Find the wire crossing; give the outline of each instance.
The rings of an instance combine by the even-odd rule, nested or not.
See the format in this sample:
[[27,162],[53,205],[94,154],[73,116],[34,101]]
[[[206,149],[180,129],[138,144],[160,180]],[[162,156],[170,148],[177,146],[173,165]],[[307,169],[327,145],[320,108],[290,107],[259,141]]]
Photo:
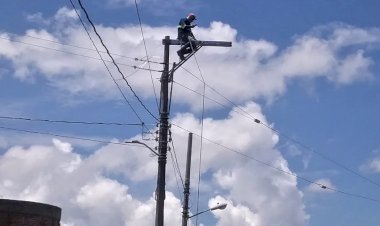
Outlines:
[[78,2],[81,8],[85,14],[88,21],[93,29],[95,33],[99,39],[102,45],[105,49],[107,53],[107,55],[111,58],[112,62],[117,69],[120,74],[124,80],[135,97],[141,105],[152,117],[158,121],[158,118],[153,114],[151,112],[145,105],[137,95],[135,91],[134,91],[132,87],[129,83],[117,64],[111,54],[108,48],[105,44],[102,38],[98,32],[87,11],[84,7],[81,1],[82,0],[78,0]]
[[[148,52],[143,30],[142,25],[140,14],[137,2],[137,0],[135,0],[135,6],[137,14],[140,27],[140,29],[143,41],[145,51],[148,64],[148,68],[151,69],[151,66],[149,60]],[[154,83],[153,78],[152,71],[149,71],[151,79],[153,89],[157,106],[158,111],[159,109],[159,105],[158,100]]]
[[[221,147],[223,151],[224,150],[235,154],[240,156],[241,157],[258,163],[264,166],[272,169],[284,174],[294,177],[298,179],[306,182],[310,184],[315,185],[321,188],[322,189],[330,190],[344,195],[366,200],[374,202],[380,204],[380,199],[377,199],[363,195],[348,192],[333,188],[326,185],[298,175],[289,171],[287,171],[275,166],[272,164],[261,160],[247,154],[245,154],[234,149],[226,146],[203,136],[202,140],[203,139],[215,145]],[[175,124],[171,124],[178,128],[187,132],[192,133],[200,138],[202,136],[189,130],[181,126]]]
[[[12,39],[8,37],[6,37],[0,36],[0,39],[10,41],[10,42],[22,44],[35,47],[49,50],[62,53],[78,56],[85,58],[96,60],[104,61],[110,63],[112,63],[112,61],[107,60],[91,56],[73,52],[69,51],[45,46],[31,43],[19,40]],[[162,72],[162,70],[159,70],[144,68],[142,66],[130,65],[125,63],[117,62],[120,65],[136,69],[158,72]],[[75,46],[61,43],[49,40],[46,40],[65,46],[77,47]],[[138,58],[135,57],[134,60],[137,61],[147,62],[148,61]],[[92,51],[97,51],[95,50],[83,47],[80,47],[80,48]],[[149,62],[153,63],[162,64],[161,62],[157,62],[149,60]],[[116,54],[112,54],[114,55],[122,57],[128,58],[130,57],[123,56]],[[105,53],[106,52],[98,51],[101,53]],[[34,38],[39,39],[41,39],[41,38],[34,37]],[[26,36],[28,37],[32,37],[33,36]]]
[[103,59],[103,58],[93,40],[82,19],[79,14],[72,0],[70,0],[70,2],[76,13],[83,27],[87,34],[95,49],[97,50],[98,54],[102,60],[104,65],[106,68],[108,72],[108,73],[117,87],[119,91],[136,116],[141,122],[142,124],[143,122],[143,121],[126,97],[119,85],[112,74],[109,68]]
[[[320,157],[339,167],[347,172],[356,176],[380,188],[380,183],[372,180],[362,175],[354,170],[323,154],[317,151],[305,144],[275,129],[264,123],[259,119],[258,119],[253,116],[248,112],[223,95],[218,91],[214,88],[206,84],[206,86],[222,97],[230,103],[240,111],[234,109],[232,110],[242,116],[247,118],[252,121],[265,127],[266,128],[271,130],[280,136],[303,148],[304,149],[310,151],[314,153]],[[198,95],[202,96],[204,95],[176,81],[172,81],[174,82],[183,88],[188,90]],[[228,106],[213,99],[205,95],[205,98],[221,106],[228,108]],[[183,69],[201,82],[203,80],[199,78],[187,69],[182,67]]]

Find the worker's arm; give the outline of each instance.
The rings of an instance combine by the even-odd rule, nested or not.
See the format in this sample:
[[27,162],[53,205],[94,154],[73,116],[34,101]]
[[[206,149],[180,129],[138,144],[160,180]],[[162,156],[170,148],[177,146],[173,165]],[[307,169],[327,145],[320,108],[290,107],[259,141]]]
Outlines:
[[198,25],[194,24],[190,24],[188,26],[185,21],[186,20],[181,20],[179,24],[179,25],[182,29],[189,28],[193,28]]

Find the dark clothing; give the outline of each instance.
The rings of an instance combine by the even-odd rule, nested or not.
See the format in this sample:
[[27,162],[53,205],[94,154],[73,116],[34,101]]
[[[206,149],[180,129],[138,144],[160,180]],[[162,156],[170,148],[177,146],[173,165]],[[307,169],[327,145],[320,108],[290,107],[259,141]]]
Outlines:
[[191,27],[192,29],[195,25],[190,24],[194,20],[190,20],[187,18],[183,18],[179,21],[178,30],[178,35],[177,39],[181,41],[181,47],[177,52],[181,60],[185,59],[184,55],[187,54],[191,53],[195,47],[196,44],[195,44],[194,40],[196,40],[192,32]]
[[189,20],[188,18],[183,18],[179,21],[178,30],[178,35],[177,39],[182,41],[183,45],[184,44],[189,42],[189,37],[190,37],[194,39],[196,38],[194,36],[191,29],[193,26]]

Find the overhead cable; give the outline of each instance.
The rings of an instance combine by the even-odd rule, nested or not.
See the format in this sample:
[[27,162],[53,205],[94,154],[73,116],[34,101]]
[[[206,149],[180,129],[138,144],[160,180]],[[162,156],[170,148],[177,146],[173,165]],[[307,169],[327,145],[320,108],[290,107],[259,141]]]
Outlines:
[[[243,153],[219,143],[208,138],[203,136],[203,139],[215,145],[222,147],[222,150],[225,150],[238,155],[249,160],[254,161],[262,165],[272,169],[280,172],[284,174],[289,175],[296,178],[304,181],[310,184],[315,185],[321,188],[321,189],[330,190],[344,195],[353,197],[370,201],[380,204],[380,200],[370,197],[363,195],[348,192],[344,191],[334,188],[322,183],[314,181],[305,177],[303,177],[289,171],[287,171],[271,164],[271,163],[260,160],[254,157],[247,154]],[[193,134],[199,137],[201,137],[200,135],[193,132],[181,126],[172,123],[173,126],[175,126],[180,129]]]
[[[202,159],[203,145],[203,139],[204,123],[205,103],[206,81],[205,83],[205,81],[195,53],[194,54],[194,58],[203,83],[202,103],[201,125],[201,135],[200,133],[201,138],[199,155],[199,159],[198,176],[197,195],[197,200],[196,211],[198,214],[199,210],[200,188],[201,178]],[[196,226],[198,226],[198,216],[200,215],[197,215],[196,218]],[[190,46],[193,52],[194,52],[193,46],[191,42],[190,41]]]
[[[135,91],[134,91],[132,87],[127,80],[117,64],[114,59],[110,53],[107,46],[104,43],[102,38],[98,32],[94,24],[90,18],[88,13],[86,9],[84,7],[81,1],[82,0],[78,0],[78,2],[81,8],[85,14],[88,21],[93,29],[95,33],[99,39],[102,45],[105,49],[107,53],[107,55],[111,58],[112,62],[117,69],[120,74],[124,80],[135,97],[141,105],[154,119],[158,121],[158,118],[153,114],[151,112],[145,105],[137,95]],[[73,3],[72,3],[73,7],[75,7]],[[71,0],[69,1],[71,2],[73,1]],[[115,83],[117,83],[116,80]]]
[[129,143],[117,142],[101,140],[89,138],[77,137],[73,136],[56,134],[47,132],[43,132],[30,130],[20,129],[12,128],[8,127],[0,126],[0,129],[13,131],[18,132],[35,134],[52,136],[55,137],[65,138],[77,140],[87,141],[105,144],[110,144],[126,146],[140,146],[138,145],[134,145]]
[[75,124],[94,125],[106,125],[125,126],[142,126],[147,124],[141,123],[129,123],[109,122],[95,122],[81,121],[77,121],[59,120],[41,119],[37,119],[22,117],[1,116],[0,116],[0,119],[13,120],[19,120],[30,121],[39,122],[56,123]]
[[[96,49],[94,49],[86,47],[70,44],[62,43],[61,42],[43,38],[25,34],[22,36],[31,38],[53,43],[64,46],[73,47],[75,48],[87,50],[96,52]],[[111,53],[111,55],[119,57],[124,58],[135,61],[141,61],[145,62],[148,61],[141,58],[128,56],[127,56],[120,54],[115,53]],[[159,64],[163,64],[163,62],[160,62],[148,60],[151,63]],[[106,53],[107,52],[101,51],[98,52],[102,53]]]
[[[54,48],[36,44],[30,43],[23,41],[13,39],[6,37],[0,36],[0,39],[7,40],[16,43],[18,43],[35,47],[54,51],[72,55],[78,56],[91,59],[103,61],[110,63],[112,63],[112,61],[107,60],[103,59],[103,60],[99,58],[82,54],[72,52],[64,50]],[[162,70],[159,70],[144,68],[140,66],[132,65],[127,64],[118,62],[119,65],[121,65],[136,69],[146,70],[148,71],[150,70],[156,72],[162,72]],[[145,63],[145,60],[140,60],[142,59],[134,58],[137,59],[140,61],[144,61]],[[92,51],[97,51],[95,50],[94,50]]]
[[[284,170],[264,161],[258,160],[258,159],[248,155],[235,150],[205,137],[202,138],[226,150],[241,156],[241,157],[249,159],[259,163],[263,165],[278,171],[284,174],[286,174],[302,180],[310,184],[318,186],[322,189],[330,190],[344,195],[349,196],[356,198],[367,200],[378,203],[380,204],[380,200],[366,196],[358,194],[346,192],[338,189],[333,188],[321,183],[313,181],[304,177],[298,176],[299,175]],[[115,142],[95,139],[89,138],[84,138],[66,135],[62,135],[45,132],[36,131],[21,129],[12,128],[8,127],[0,126],[0,129],[18,132],[45,135],[56,137],[72,139],[77,140],[87,141],[105,144],[109,144],[127,146],[132,146],[141,147],[138,145],[134,145],[129,143]],[[199,137],[201,136],[197,134],[176,124],[171,124],[185,131],[190,132],[194,134]]]
[[104,65],[106,68],[110,76],[120,92],[124,99],[130,107],[131,109],[134,113],[137,118],[143,123],[143,121],[126,97],[119,85],[115,79],[107,65],[103,59],[103,58],[93,40],[82,19],[80,16],[79,12],[77,11],[75,6],[72,0],[69,0],[77,15],[81,23],[89,38],[95,49],[97,50],[98,54],[102,60]]
[[[361,178],[362,179],[380,188],[380,184],[362,175],[354,170],[323,154],[319,152],[299,141],[275,129],[264,123],[259,119],[258,119],[226,97],[214,88],[206,84],[206,86],[222,97],[230,103],[236,108],[240,110],[240,111],[233,109],[233,111],[253,121],[254,122],[263,126],[266,128],[271,130],[280,136],[298,145],[303,148],[312,152],[316,154],[320,157],[328,161],[350,173]],[[174,80],[175,83],[184,88],[201,96],[202,94]],[[213,99],[206,96],[205,98],[216,103],[221,106],[228,107],[228,106]],[[182,68],[197,79],[202,82],[202,80],[185,68],[183,66]]]
[[[137,14],[140,27],[140,29],[142,37],[145,50],[147,60],[148,64],[148,68],[151,69],[151,66],[149,60],[148,52],[143,30],[142,25],[141,19],[137,2],[137,0],[135,0],[135,6]],[[158,111],[160,107],[159,108],[158,100],[154,83],[153,78],[152,71],[149,71],[151,79],[153,89],[157,106]]]

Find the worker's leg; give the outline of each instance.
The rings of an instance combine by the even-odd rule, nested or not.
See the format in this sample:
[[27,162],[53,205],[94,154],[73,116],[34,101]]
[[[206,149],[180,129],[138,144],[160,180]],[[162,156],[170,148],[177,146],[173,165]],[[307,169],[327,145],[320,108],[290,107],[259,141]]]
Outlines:
[[184,60],[185,59],[184,54],[186,54],[187,51],[186,50],[185,46],[182,46],[177,52],[178,55],[181,60]]

